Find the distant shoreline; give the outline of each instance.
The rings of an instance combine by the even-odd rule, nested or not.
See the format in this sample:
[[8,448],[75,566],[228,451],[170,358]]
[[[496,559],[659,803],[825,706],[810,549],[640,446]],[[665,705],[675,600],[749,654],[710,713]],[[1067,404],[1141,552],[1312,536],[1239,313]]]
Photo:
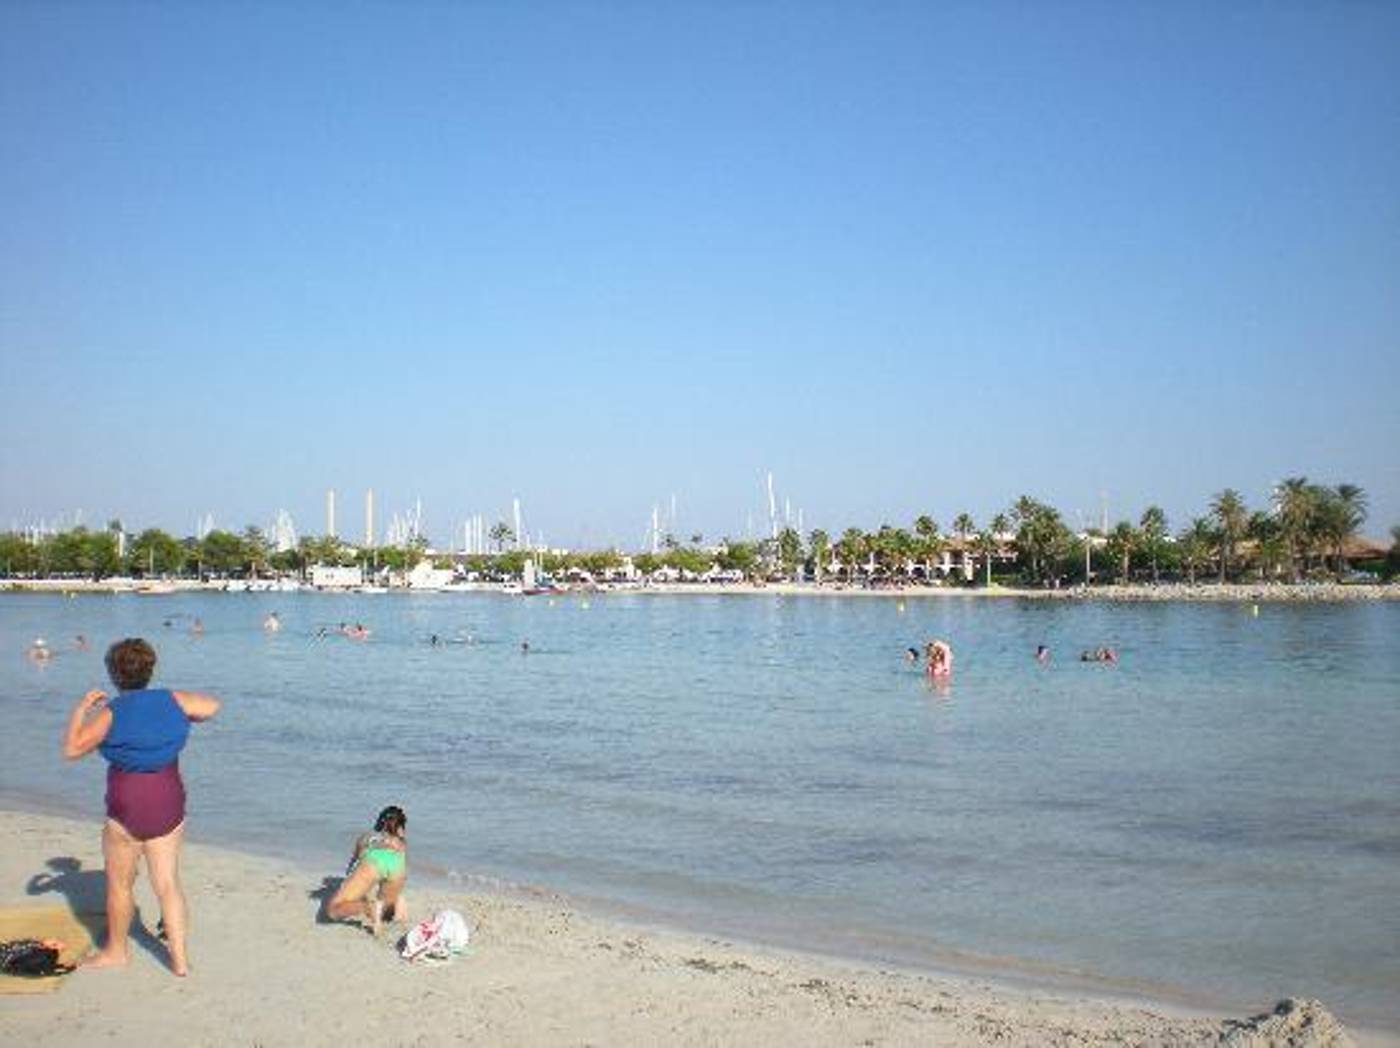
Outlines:
[[[1050,600],[1106,602],[1261,603],[1327,603],[1400,600],[1400,583],[1374,584],[1302,583],[1213,583],[1111,584],[1087,588],[1079,586],[1054,589],[999,586],[969,587],[913,585],[870,588],[839,583],[697,583],[667,582],[607,587],[580,587],[561,590],[552,595],[562,597],[632,594],[656,596],[779,596],[827,598],[838,597],[899,599],[952,598]],[[239,592],[268,597],[293,592],[356,595],[355,588],[248,588],[243,584],[231,591],[226,581],[171,580],[159,583],[160,593],[142,593],[145,583],[121,577],[97,581],[68,579],[0,579],[0,593],[123,594],[155,597],[186,593]],[[496,583],[475,583],[433,590],[398,587],[387,590],[389,594],[478,593],[517,596]]]

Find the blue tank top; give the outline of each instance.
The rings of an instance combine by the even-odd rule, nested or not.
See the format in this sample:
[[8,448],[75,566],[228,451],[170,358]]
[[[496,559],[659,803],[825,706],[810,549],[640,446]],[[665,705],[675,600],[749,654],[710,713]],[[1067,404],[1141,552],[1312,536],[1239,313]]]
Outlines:
[[175,762],[187,739],[189,732],[189,720],[168,689],[149,689],[121,693],[107,704],[114,719],[100,750],[104,758],[121,771],[132,772],[154,772]]

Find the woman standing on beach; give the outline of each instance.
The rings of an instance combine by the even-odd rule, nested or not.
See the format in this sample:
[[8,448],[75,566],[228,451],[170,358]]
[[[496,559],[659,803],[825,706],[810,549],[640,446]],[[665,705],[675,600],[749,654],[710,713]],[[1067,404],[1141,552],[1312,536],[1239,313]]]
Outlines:
[[101,690],[90,690],[75,706],[68,723],[63,748],[66,759],[77,760],[98,749],[109,763],[103,843],[107,889],[108,942],[86,964],[93,967],[123,966],[129,958],[129,931],[135,908],[133,890],[139,859],[144,855],[151,884],[159,900],[172,971],[179,976],[187,975],[186,937],[187,910],[177,870],[185,816],[185,793],[177,759],[187,740],[190,722],[206,721],[219,711],[219,700],[203,694],[147,688],[156,664],[156,652],[145,639],[129,638],[113,644],[105,656],[108,672],[119,693],[114,699]]

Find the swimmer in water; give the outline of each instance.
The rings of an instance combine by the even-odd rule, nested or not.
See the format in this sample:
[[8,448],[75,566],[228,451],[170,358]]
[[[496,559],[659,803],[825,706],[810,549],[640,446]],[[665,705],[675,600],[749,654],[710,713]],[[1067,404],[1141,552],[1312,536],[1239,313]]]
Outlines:
[[528,654],[530,651],[530,645],[528,640],[521,642],[521,654]]
[[931,678],[944,679],[951,677],[953,664],[953,654],[951,648],[944,640],[933,640],[926,647],[926,672]]
[[191,627],[191,633],[198,636],[201,636],[205,633],[201,618],[195,618]]
[[267,615],[263,621],[262,626],[265,631],[270,633],[280,631],[282,627],[277,611],[272,611]]
[[907,662],[912,663],[916,663],[919,659],[919,652],[917,648],[911,646],[906,649],[905,657]]
[[1036,648],[1035,657],[1037,662],[1043,665],[1048,663],[1050,659],[1050,650],[1046,645],[1042,644]]
[[84,634],[77,634],[74,639],[74,649],[80,651],[84,651],[88,649],[89,643]]
[[27,652],[27,657],[36,664],[46,664],[54,655],[43,637],[36,637]]

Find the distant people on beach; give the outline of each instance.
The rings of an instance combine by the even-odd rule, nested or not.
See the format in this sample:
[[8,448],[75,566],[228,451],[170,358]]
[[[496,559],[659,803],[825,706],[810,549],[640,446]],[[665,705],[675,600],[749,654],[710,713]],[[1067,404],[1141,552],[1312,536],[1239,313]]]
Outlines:
[[1087,649],[1080,653],[1080,661],[1090,663],[1117,663],[1118,659],[1116,651],[1110,647],[1101,647],[1093,650]]
[[406,815],[400,807],[391,805],[381,810],[371,831],[360,835],[356,841],[345,879],[327,904],[326,915],[337,921],[360,916],[374,935],[378,935],[384,922],[407,919],[403,890],[406,880]]
[[949,644],[942,640],[932,640],[926,646],[926,672],[929,677],[935,679],[947,679],[951,677],[953,668],[953,653]]
[[36,664],[44,664],[50,661],[54,654],[43,637],[36,637],[27,650],[27,657]]
[[107,762],[106,822],[102,834],[107,890],[107,938],[104,947],[84,963],[94,967],[125,966],[129,957],[129,931],[135,908],[133,886],[142,858],[160,907],[171,971],[181,977],[189,971],[186,949],[187,908],[179,877],[179,859],[186,813],[186,795],[177,760],[188,739],[190,724],[211,719],[220,709],[220,700],[200,693],[148,688],[158,658],[152,646],[144,639],[130,638],[113,643],[104,657],[108,673],[119,694],[113,698],[101,690],[89,690],[71,712],[62,748],[66,759],[77,760],[98,749]]
[[282,626],[278,613],[272,610],[263,620],[262,627],[266,632],[273,633],[280,631]]

